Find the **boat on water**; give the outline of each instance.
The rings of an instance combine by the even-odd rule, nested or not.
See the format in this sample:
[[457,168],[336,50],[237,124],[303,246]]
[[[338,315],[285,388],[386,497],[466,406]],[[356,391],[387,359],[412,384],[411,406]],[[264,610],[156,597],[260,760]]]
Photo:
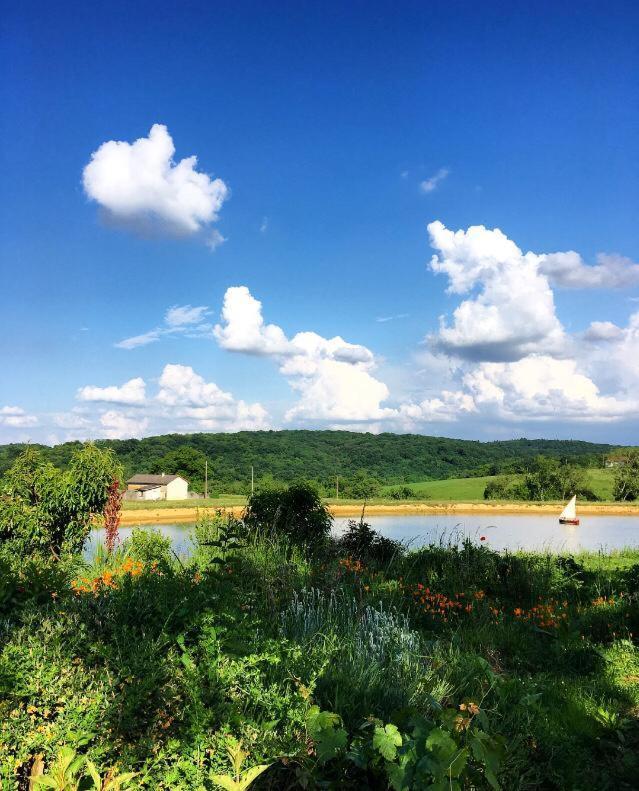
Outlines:
[[576,514],[576,496],[575,494],[564,508],[559,517],[559,524],[579,525],[579,520]]

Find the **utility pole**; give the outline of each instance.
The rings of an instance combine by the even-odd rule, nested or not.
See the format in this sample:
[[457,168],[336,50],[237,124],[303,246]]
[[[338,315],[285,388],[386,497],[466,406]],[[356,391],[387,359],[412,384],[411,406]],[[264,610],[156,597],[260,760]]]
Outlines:
[[208,461],[206,458],[205,463],[205,491],[204,493],[205,499],[208,498]]
[[339,476],[336,476],[336,499],[339,499]]
[[252,465],[251,467],[251,495],[253,495],[254,491],[254,469]]

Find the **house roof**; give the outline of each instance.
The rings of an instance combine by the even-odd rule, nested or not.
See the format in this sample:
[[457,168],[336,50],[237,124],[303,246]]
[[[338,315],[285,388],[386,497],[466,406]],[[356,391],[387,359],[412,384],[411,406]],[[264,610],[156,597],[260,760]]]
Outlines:
[[136,474],[127,480],[127,484],[158,485],[165,485],[182,476],[176,475],[167,475],[147,474],[143,473],[141,474]]

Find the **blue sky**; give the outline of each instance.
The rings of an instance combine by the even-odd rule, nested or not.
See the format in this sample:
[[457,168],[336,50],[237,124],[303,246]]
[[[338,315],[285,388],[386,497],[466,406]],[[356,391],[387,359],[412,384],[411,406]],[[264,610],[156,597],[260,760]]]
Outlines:
[[[0,441],[144,435],[160,432],[298,426],[422,432],[479,438],[553,436],[638,441],[639,312],[637,134],[639,130],[637,8],[635,3],[373,3],[165,3],[22,3],[6,10],[2,31],[2,83],[1,322]],[[176,153],[159,162],[151,185],[134,145],[158,125],[155,147],[172,142]],[[200,185],[185,199],[176,164],[192,154],[198,159],[185,176]],[[169,325],[163,317],[171,306],[206,307],[206,312],[176,314],[191,323]],[[153,342],[122,349],[118,342],[159,329]],[[211,237],[226,239],[211,251]],[[100,148],[116,140],[127,147]]]

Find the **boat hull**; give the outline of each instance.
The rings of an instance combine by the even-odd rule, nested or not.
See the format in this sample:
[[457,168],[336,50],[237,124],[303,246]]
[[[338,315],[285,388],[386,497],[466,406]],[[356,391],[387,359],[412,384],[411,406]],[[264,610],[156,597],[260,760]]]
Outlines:
[[571,519],[573,518],[559,518],[559,523],[561,524],[565,524],[579,526],[580,522],[578,518]]

